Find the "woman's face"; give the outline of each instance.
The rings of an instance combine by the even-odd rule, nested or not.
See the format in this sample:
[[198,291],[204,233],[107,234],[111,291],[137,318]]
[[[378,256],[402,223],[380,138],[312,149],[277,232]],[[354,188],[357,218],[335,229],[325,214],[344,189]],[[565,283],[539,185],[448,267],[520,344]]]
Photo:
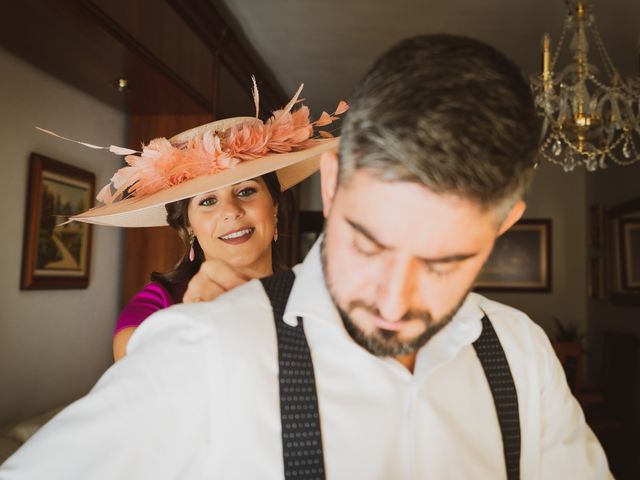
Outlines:
[[204,253],[206,260],[221,259],[232,266],[245,271],[261,271],[268,269],[265,273],[271,272],[271,244],[275,231],[277,208],[263,179],[259,177],[194,197],[190,200],[187,213],[190,225]]

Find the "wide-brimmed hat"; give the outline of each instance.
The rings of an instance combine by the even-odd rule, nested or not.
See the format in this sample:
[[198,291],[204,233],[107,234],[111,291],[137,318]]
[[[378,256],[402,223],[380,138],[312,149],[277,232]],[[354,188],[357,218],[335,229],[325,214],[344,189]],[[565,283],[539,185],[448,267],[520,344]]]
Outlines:
[[316,129],[330,124],[349,107],[342,100],[333,114],[324,113],[314,122],[310,121],[308,107],[302,106],[294,111],[302,86],[283,109],[276,111],[265,123],[258,119],[258,92],[254,82],[253,94],[256,107],[256,117],[238,117],[223,119],[193,128],[168,139],[160,138],[153,140],[139,152],[119,147],[99,147],[81,142],[76,142],[94,148],[107,148],[114,153],[126,155],[127,166],[117,171],[109,184],[102,188],[97,198],[103,204],[78,215],[71,216],[69,220],[109,226],[135,227],[167,226],[165,204],[205,193],[272,172],[276,172],[282,191],[292,187],[318,170],[320,157],[325,151],[338,149],[339,139],[328,132]]

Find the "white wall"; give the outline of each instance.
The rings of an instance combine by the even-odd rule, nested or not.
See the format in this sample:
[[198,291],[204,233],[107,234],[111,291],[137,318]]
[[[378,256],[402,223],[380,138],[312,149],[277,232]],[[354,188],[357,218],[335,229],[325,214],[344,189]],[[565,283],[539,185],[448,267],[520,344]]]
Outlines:
[[[550,218],[552,222],[552,291],[548,293],[483,293],[485,296],[520,309],[526,313],[552,337],[556,332],[552,317],[556,316],[563,322],[581,324],[582,332],[586,331],[587,308],[586,275],[586,199],[585,172],[581,169],[567,174],[561,168],[547,163],[541,163],[527,199],[528,208],[525,213],[524,218]],[[321,210],[319,175],[317,174],[302,185],[301,196],[301,210]]]
[[4,268],[0,280],[0,424],[30,416],[83,395],[111,363],[111,336],[119,306],[122,236],[118,229],[94,227],[89,289],[20,291],[19,287],[29,156],[33,152],[89,170],[96,174],[97,188],[105,184],[120,163],[120,159],[108,153],[98,152],[36,132],[34,125],[54,130],[64,135],[98,144],[126,144],[126,116],[52,77],[0,49],[0,67],[2,82],[0,90],[0,200],[0,220],[3,230],[0,252],[0,264]]

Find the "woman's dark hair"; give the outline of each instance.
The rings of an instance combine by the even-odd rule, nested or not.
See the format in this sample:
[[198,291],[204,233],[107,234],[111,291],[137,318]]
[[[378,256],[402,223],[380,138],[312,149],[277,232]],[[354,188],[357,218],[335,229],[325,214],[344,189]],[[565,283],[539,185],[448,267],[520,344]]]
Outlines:
[[[189,258],[190,243],[189,234],[188,207],[191,198],[181,200],[166,204],[167,216],[167,222],[178,234],[185,246],[183,254],[173,270],[165,273],[153,272],[151,276],[151,280],[159,283],[168,290],[176,303],[180,303],[190,280],[198,271],[204,259],[204,253],[196,238],[193,244],[195,255],[193,262]],[[282,216],[287,209],[282,207],[284,198],[279,181],[274,171],[261,176],[264,181],[274,203],[278,205],[278,224],[284,224]],[[272,255],[272,265],[274,273],[282,271],[286,268],[276,247],[276,242],[272,241],[271,245]]]

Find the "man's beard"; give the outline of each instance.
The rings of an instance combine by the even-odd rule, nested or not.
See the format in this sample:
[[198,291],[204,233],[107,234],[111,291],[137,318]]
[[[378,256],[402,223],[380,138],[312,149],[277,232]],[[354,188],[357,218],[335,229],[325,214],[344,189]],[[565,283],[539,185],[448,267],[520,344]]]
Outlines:
[[379,318],[383,318],[377,308],[358,300],[350,302],[346,310],[342,309],[338,303],[336,293],[329,278],[326,254],[326,236],[324,234],[321,245],[321,254],[322,266],[326,285],[333,302],[340,315],[346,330],[355,342],[372,354],[378,356],[398,356],[410,354],[415,352],[424,345],[437,333],[447,325],[463,304],[468,292],[463,296],[458,305],[447,314],[435,321],[429,312],[418,310],[408,310],[399,321],[403,322],[419,320],[424,326],[424,331],[418,335],[411,338],[399,339],[400,332],[386,330],[374,327],[373,332],[366,332],[351,319],[348,312],[359,308]]

